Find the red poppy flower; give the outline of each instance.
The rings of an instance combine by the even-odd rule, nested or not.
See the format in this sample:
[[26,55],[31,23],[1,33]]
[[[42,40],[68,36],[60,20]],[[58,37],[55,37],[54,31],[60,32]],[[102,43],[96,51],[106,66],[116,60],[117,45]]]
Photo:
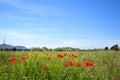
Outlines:
[[79,56],[75,55],[74,58],[77,58]]
[[79,57],[77,55],[73,54],[71,54],[71,56],[73,59]]
[[80,67],[83,65],[79,62],[77,62],[77,66]]
[[23,56],[22,59],[24,61],[26,61],[28,57],[29,56]]
[[59,58],[63,58],[65,56],[62,54],[57,54],[58,59]]
[[21,62],[23,60],[19,59],[18,62]]
[[67,62],[72,66],[74,64],[71,60],[70,62]]
[[43,70],[47,70],[48,68],[48,66],[44,66],[43,69]]
[[66,56],[66,53],[62,54],[65,56]]
[[64,55],[61,54],[60,58],[64,58]]
[[57,54],[57,57],[60,57],[61,55],[62,54]]
[[11,63],[15,63],[16,62],[16,58],[9,58],[9,60]]
[[71,54],[71,55],[74,59],[75,55],[75,54]]
[[85,62],[85,66],[93,66],[93,62]]
[[74,64],[72,61],[68,61],[70,62],[66,63],[66,67],[71,66],[75,65]]
[[68,64],[67,62],[66,67],[70,66],[69,62]]

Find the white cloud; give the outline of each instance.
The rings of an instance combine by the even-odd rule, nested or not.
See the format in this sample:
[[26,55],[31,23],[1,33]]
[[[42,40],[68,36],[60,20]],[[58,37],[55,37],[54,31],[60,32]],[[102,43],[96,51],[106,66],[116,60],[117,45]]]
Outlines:
[[1,42],[1,44],[4,37],[6,38],[6,43],[16,45],[21,45],[25,46],[29,48],[30,47],[37,47],[48,46],[50,42],[51,44],[52,41],[53,40],[48,37],[43,35],[37,34],[24,33],[14,32],[7,31],[5,32],[0,32],[0,36],[3,36],[1,37],[0,38]]
[[21,34],[22,33],[32,33],[30,34],[38,33],[38,34],[42,33],[43,34],[44,33],[46,34],[51,33],[49,34],[53,33],[56,33],[61,31],[62,30],[60,26],[51,24],[47,25],[49,24],[42,24],[36,23],[32,23],[26,22],[28,23],[24,22],[18,22],[13,24],[12,25],[12,26],[8,28],[8,23],[7,25],[3,25],[0,30],[0,32],[4,32],[6,35],[7,33],[10,34],[8,33],[13,34],[11,33],[15,34],[12,32],[16,32]]
[[21,1],[19,0],[0,0],[1,3],[4,3],[10,5],[16,5],[21,3]]
[[[45,34],[30,34],[14,32],[0,32],[1,39],[0,37],[1,44],[4,37],[6,37],[6,42],[9,44],[18,45],[22,45],[28,47],[26,48],[35,47],[44,47],[44,46],[49,48],[64,47],[71,47],[83,49],[90,49],[99,48],[103,48],[107,46],[110,48],[112,46],[116,44],[118,44],[120,47],[120,40],[110,39],[103,39],[105,40],[101,39],[76,39],[72,40],[74,39],[68,40],[59,38],[55,39],[44,35]],[[4,35],[6,36],[3,36]]]
[[60,27],[60,26],[49,24],[50,25],[46,24],[42,24],[32,23],[17,23],[20,24],[20,25],[16,25],[16,26],[21,27],[22,24],[22,26],[23,28],[28,30],[29,28],[30,31],[37,32],[56,32],[61,30]]
[[71,41],[63,41],[60,45],[60,46],[69,47],[75,46],[73,45],[77,42]]
[[24,19],[22,20],[27,19],[31,19],[29,18],[34,19],[30,17],[21,16],[8,14],[2,13],[0,13],[0,16],[4,18],[11,18],[20,19]]
[[32,14],[38,14],[42,15],[46,15],[50,16],[48,15],[57,16],[61,16],[66,15],[67,11],[63,9],[51,6],[47,6],[46,4],[46,6],[33,4],[27,3],[26,4],[24,0],[24,2],[21,0],[0,0],[0,2],[8,5],[13,6],[19,9],[24,10]]
[[60,43],[59,44],[60,47],[71,47],[83,49],[90,49],[99,48],[103,48],[107,46],[110,47],[116,44],[120,45],[120,40],[114,40],[108,39],[104,40],[100,39],[83,39],[79,40],[73,40],[63,41]]
[[42,47],[45,46],[49,48],[65,47],[71,47],[83,49],[92,49],[99,48],[104,49],[107,45],[110,49],[110,47],[116,44],[118,44],[120,46],[119,42],[120,44],[120,40],[107,40],[101,41],[103,40],[96,40],[98,41],[94,40],[96,41],[92,40],[88,40],[90,39],[86,40],[85,39],[83,40],[75,40],[63,41],[61,40],[57,41],[50,39],[49,40],[45,40],[45,41],[42,40],[34,42],[31,42],[31,46],[30,44],[28,44],[31,48],[33,44],[34,46],[38,47]]
[[35,36],[29,34],[25,34],[21,33],[10,32],[9,35],[19,39],[31,39],[35,37]]

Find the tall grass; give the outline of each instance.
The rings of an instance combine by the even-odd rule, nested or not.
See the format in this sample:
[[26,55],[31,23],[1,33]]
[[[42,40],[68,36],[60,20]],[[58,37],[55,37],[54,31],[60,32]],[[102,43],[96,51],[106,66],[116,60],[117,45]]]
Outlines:
[[[72,51],[63,52],[51,51],[30,51],[14,51],[16,52],[10,51],[3,51],[1,52],[0,53],[0,80],[120,80],[120,52],[110,51]],[[94,62],[93,66],[85,66],[85,62],[87,61]],[[66,53],[66,56],[63,58],[58,58],[57,55],[58,53],[62,53],[60,54]],[[19,59],[22,59],[23,56],[25,56],[27,55],[28,57],[26,61],[18,62]],[[66,68],[66,63],[70,61],[71,61],[75,64]],[[15,63],[11,63],[9,60],[9,58],[15,58],[17,59]],[[78,57],[73,59],[71,56],[72,53],[76,54]],[[79,62],[83,65],[79,67],[75,63]],[[47,66],[46,70],[45,71],[44,67]]]

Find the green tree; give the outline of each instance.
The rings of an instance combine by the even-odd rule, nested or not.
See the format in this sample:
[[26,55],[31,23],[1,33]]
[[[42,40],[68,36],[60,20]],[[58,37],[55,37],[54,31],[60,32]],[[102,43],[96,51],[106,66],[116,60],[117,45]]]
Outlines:
[[109,49],[108,47],[105,47],[105,51]]
[[46,47],[42,47],[42,49],[46,50],[50,50]]
[[16,51],[16,47],[15,48],[14,46],[13,51]]
[[111,51],[112,50],[118,51],[119,49],[118,45],[114,45],[111,47]]

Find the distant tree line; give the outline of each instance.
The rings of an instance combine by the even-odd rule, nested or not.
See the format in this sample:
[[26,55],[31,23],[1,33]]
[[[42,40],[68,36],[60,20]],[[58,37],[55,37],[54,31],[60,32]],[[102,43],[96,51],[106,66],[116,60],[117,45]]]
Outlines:
[[[59,47],[54,49],[50,49],[46,47],[39,48],[38,46],[38,48],[24,49],[16,49],[16,47],[15,47],[11,49],[5,48],[7,49],[0,48],[1,51],[24,51],[22,50],[27,51],[31,51],[29,50],[36,51],[45,51],[43,50],[48,51],[53,51],[51,50],[58,51],[82,51],[80,50],[84,51],[82,49],[69,47]],[[120,50],[119,46],[117,45],[113,45],[110,49],[107,47],[104,48],[105,51],[109,50],[113,50],[117,51]],[[104,50],[102,49],[92,49],[95,50]],[[91,51],[90,49],[89,51]]]
[[45,47],[41,47],[43,48],[33,48],[30,50],[37,51],[44,51],[42,50],[50,51],[54,50],[55,51],[80,51],[80,49],[78,48],[66,47],[60,47],[53,49]]
[[[29,50],[38,51],[44,51],[42,50],[50,51],[54,50],[55,51],[87,51],[79,48],[65,47],[59,47],[54,49],[50,49],[46,47],[41,47],[43,48],[33,48]],[[113,50],[118,51],[120,49],[118,45],[113,45],[110,49],[107,47],[104,48],[106,49],[91,49],[93,50],[89,49],[89,51],[98,50]]]
[[[110,49],[111,50],[115,50],[116,51],[120,50],[119,46],[116,44],[117,45],[113,45]],[[105,47],[105,50],[109,50],[109,48],[107,47]]]
[[31,51],[29,50],[36,51],[45,51],[43,50],[48,51],[53,51],[51,50],[58,51],[80,51],[80,49],[78,48],[66,47],[61,47],[53,49],[51,49],[46,47],[38,48],[40,47],[37,48],[33,47],[35,48],[27,49],[16,49],[15,47],[11,49],[6,48],[6,49],[1,48],[0,50],[3,51],[24,51],[22,50],[27,51]]
[[24,51],[29,51],[31,49],[16,49],[16,47],[10,49],[9,48],[3,49],[5,48],[0,48],[0,51],[21,51],[26,50]]

